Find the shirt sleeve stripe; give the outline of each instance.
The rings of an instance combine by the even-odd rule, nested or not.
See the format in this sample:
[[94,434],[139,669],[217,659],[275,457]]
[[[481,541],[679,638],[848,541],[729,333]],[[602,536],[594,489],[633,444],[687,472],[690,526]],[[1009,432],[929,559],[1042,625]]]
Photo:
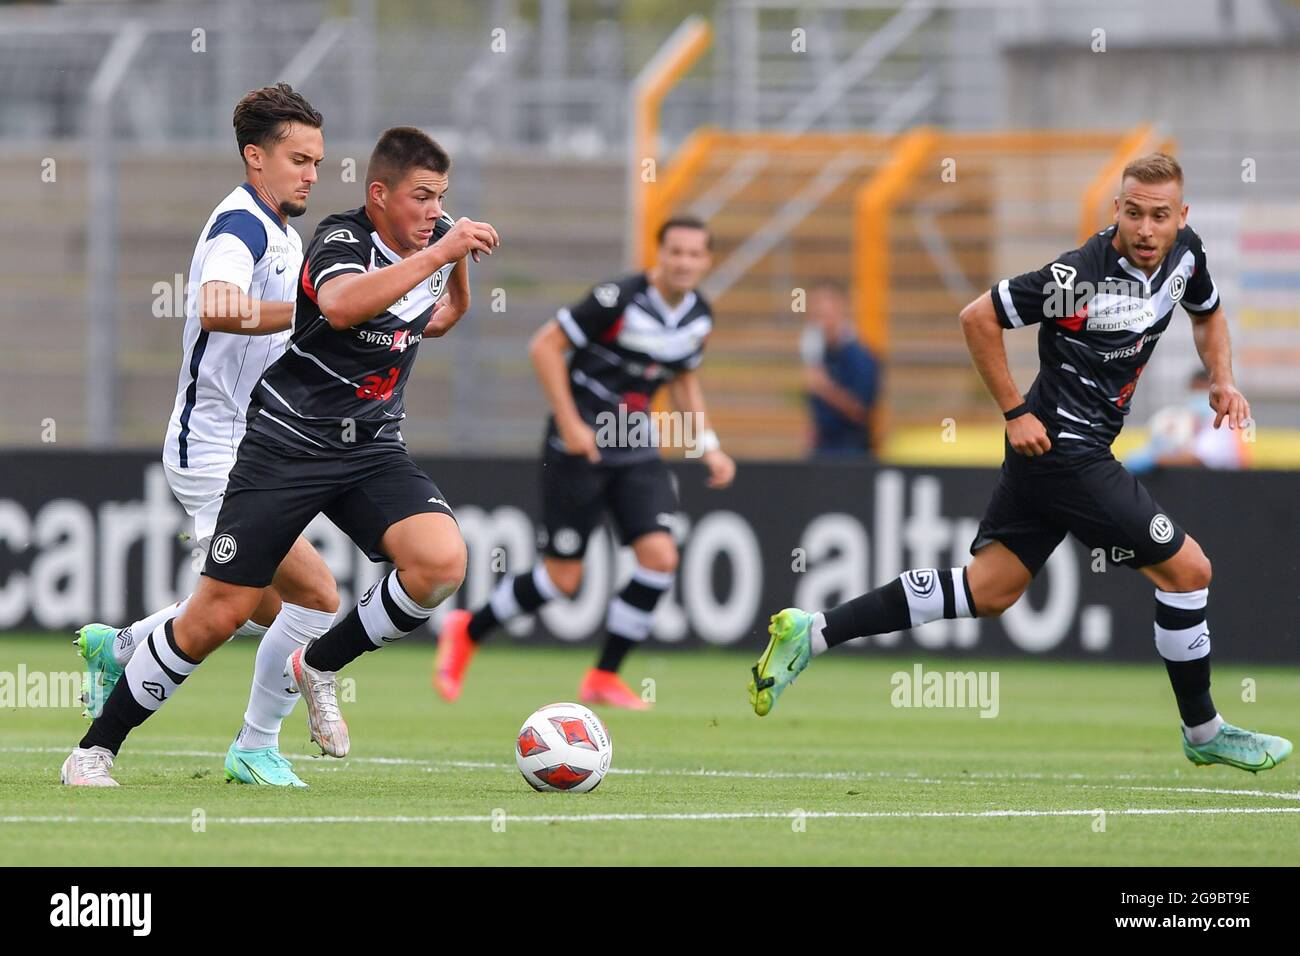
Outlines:
[[1203,303],[1192,303],[1185,300],[1183,302],[1184,309],[1195,312],[1203,313],[1212,311],[1219,304],[1219,294],[1216,286],[1212,285],[1212,292],[1209,298]]
[[364,266],[358,263],[340,263],[325,269],[316,275],[313,282],[313,286],[318,289],[321,281],[329,274],[343,270],[352,270],[360,272],[365,272],[366,270]]
[[217,216],[206,238],[209,241],[222,234],[230,234],[242,241],[248,248],[255,264],[265,253],[267,246],[266,230],[262,222],[252,212],[242,209],[225,211]]
[[556,320],[576,348],[584,348],[588,343],[588,338],[578,325],[568,308],[561,308],[556,314]]
[[1012,327],[1023,327],[1024,323],[1017,312],[1009,290],[1009,280],[1004,279],[999,282],[997,287],[999,299],[1005,314]]

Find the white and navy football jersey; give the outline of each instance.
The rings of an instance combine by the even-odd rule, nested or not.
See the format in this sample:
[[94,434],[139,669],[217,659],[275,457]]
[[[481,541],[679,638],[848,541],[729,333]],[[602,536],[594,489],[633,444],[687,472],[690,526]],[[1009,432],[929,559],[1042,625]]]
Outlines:
[[[700,293],[690,291],[674,306],[669,305],[643,272],[595,286],[580,303],[559,310],[555,318],[573,346],[568,367],[572,391],[577,409],[586,423],[598,431],[602,419],[617,420],[620,413],[647,412],[654,395],[663,384],[701,364],[704,346],[713,326],[710,306]],[[653,446],[601,448],[602,460],[612,465],[657,457],[659,451]],[[558,450],[564,450],[553,419],[549,422],[547,441]]]
[[1208,270],[1202,241],[1190,227],[1179,229],[1174,245],[1151,277],[1123,258],[1112,244],[1116,229],[1113,225],[1041,269],[998,282],[990,292],[999,323],[1009,329],[1039,323],[1040,372],[1026,398],[1030,411],[1043,422],[1055,449],[1064,455],[1106,454],[1124,424],[1138,380],[1179,304],[1191,317],[1209,316],[1220,306],[1219,294]]
[[230,282],[256,301],[295,302],[302,251],[300,238],[292,226],[282,225],[278,216],[245,182],[217,205],[199,236],[190,267],[183,338],[183,360],[164,448],[164,463],[176,468],[203,468],[232,464],[245,430],[245,416],[250,393],[265,369],[282,356],[290,336],[289,330],[265,335],[246,335],[203,330],[199,316],[199,291],[206,281]]

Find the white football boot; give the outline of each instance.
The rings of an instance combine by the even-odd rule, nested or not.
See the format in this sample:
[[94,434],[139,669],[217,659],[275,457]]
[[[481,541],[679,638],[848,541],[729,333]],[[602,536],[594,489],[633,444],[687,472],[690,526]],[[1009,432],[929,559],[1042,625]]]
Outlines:
[[110,776],[114,755],[105,748],[96,746],[87,749],[77,748],[68,756],[62,766],[60,776],[61,784],[71,786],[115,787],[120,785]]
[[307,707],[310,736],[326,755],[341,758],[347,755],[350,745],[348,729],[338,706],[336,674],[311,668],[304,660],[306,648],[299,647],[288,657],[285,674],[298,689]]

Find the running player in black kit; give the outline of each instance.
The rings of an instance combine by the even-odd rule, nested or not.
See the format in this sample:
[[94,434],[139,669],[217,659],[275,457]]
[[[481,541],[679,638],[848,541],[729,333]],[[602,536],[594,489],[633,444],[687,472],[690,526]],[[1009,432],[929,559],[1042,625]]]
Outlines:
[[682,425],[678,431],[690,457],[699,457],[708,469],[710,488],[729,485],[736,469],[706,420],[702,390],[695,374],[712,322],[709,305],[695,290],[710,266],[710,236],[702,221],[681,216],[659,228],[656,265],[650,271],[599,284],[580,303],[562,310],[535,335],[530,352],[553,411],[543,446],[541,482],[544,517],[540,543],[544,558],[529,572],[504,577],[489,602],[476,612],[450,611],[443,620],[434,683],[444,700],[458,698],[468,663],[479,641],[509,619],[534,612],[552,598],[577,592],[589,537],[606,511],[614,518],[622,543],[633,548],[637,562],[631,579],[609,605],[605,643],[597,664],[585,676],[578,691],[582,702],[643,710],[649,705],[621,680],[617,672],[628,650],[650,634],[654,608],[672,583],[679,556],[670,526],[678,505],[676,486],[654,441],[637,441],[632,428],[615,440],[603,423],[642,421],[659,386],[666,384]]
[[365,206],[324,219],[305,252],[290,347],[262,376],[249,402],[247,431],[230,474],[203,575],[183,614],[156,629],[132,660],[69,762],[80,765],[95,757],[100,771],[64,782],[100,786],[116,786],[107,772],[128,733],[168,701],[188,675],[247,619],[285,554],[312,519],[323,512],[375,561],[391,561],[397,569],[375,584],[351,611],[315,642],[290,654],[286,673],[307,703],[310,733],[325,754],[342,758],[349,750],[348,730],[339,711],[335,672],[362,654],[395,641],[425,623],[437,605],[461,586],[467,553],[452,511],[433,482],[411,460],[402,438],[403,393],[421,338],[442,336],[460,319],[470,304],[465,257],[494,251],[500,240],[491,225],[464,219],[454,223],[441,212],[451,168],[448,154],[422,131],[400,126],[384,132],[369,159]]
[[[1211,566],[1201,549],[1112,455],[1109,447],[1123,425],[1137,381],[1179,303],[1192,321],[1196,346],[1212,382],[1208,401],[1217,414],[1214,427],[1241,428],[1250,416],[1249,404],[1234,384],[1226,319],[1199,237],[1186,224],[1182,170],[1173,158],[1157,153],[1135,161],[1124,170],[1113,225],[1040,270],[1003,281],[962,310],[961,323],[975,365],[1006,418],[1005,464],[971,549],[973,559],[966,568],[910,570],[883,587],[822,613],[786,609],[773,616],[767,650],[753,669],[749,690],[755,712],[762,716],[815,655],[855,637],[908,629],[935,619],[999,615],[1014,603],[1068,532],[1091,548],[1102,548],[1111,562],[1138,569],[1155,584],[1155,645],[1167,669],[1181,717],[1183,753],[1196,765],[1220,763],[1255,772],[1276,766],[1292,752],[1288,739],[1236,728],[1220,718],[1210,695],[1210,635],[1206,619]],[[1023,399],[1010,376],[1002,340],[1003,330],[1039,323],[1040,373]]]

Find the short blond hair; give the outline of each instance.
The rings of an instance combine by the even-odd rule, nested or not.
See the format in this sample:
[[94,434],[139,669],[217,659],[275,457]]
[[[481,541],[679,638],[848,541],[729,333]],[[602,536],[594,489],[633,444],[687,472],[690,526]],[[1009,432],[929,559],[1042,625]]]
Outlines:
[[1127,164],[1122,172],[1121,183],[1132,177],[1139,182],[1151,185],[1175,181],[1182,187],[1184,180],[1182,168],[1175,158],[1162,152],[1159,152],[1140,157]]

